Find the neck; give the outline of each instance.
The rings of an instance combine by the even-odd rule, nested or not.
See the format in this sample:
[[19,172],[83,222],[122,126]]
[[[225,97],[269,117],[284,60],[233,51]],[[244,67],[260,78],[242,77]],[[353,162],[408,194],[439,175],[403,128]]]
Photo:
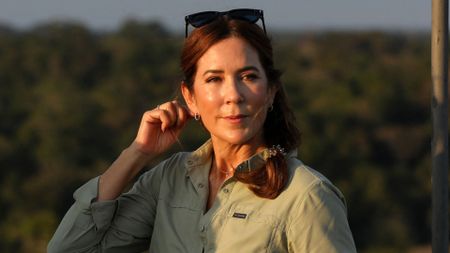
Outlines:
[[261,140],[255,140],[247,143],[241,144],[234,144],[224,143],[219,141],[212,138],[213,149],[214,151],[213,156],[213,162],[211,170],[211,174],[213,174],[219,177],[228,178],[232,176],[236,167],[241,163],[249,158],[256,153],[261,151],[266,147]]

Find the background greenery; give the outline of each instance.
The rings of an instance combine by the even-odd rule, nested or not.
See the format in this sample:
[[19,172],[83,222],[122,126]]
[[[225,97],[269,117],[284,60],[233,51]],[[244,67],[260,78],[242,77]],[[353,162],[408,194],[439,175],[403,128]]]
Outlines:
[[[19,32],[6,26],[0,27],[0,214],[0,252],[45,252],[46,245],[63,215],[71,204],[73,191],[87,180],[101,173],[134,138],[142,112],[178,95],[177,88],[181,79],[178,59],[183,39],[182,35],[169,32],[157,23],[142,23],[129,21],[116,31],[104,33],[90,31],[82,25],[71,23],[50,23]],[[303,142],[300,148],[300,159],[325,174],[344,192],[348,202],[349,220],[359,252],[407,252],[418,245],[430,244],[431,211],[430,150],[431,129],[430,116],[430,40],[428,34],[388,32],[273,32],[273,39],[277,64],[284,72],[283,80],[303,133]],[[206,134],[194,123],[190,123],[173,150],[192,150],[205,140]]]

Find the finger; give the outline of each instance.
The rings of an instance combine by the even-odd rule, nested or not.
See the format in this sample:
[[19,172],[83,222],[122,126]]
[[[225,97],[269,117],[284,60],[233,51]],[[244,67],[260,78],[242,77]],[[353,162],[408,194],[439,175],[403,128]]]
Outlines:
[[178,104],[176,101],[172,101],[168,103],[166,111],[168,112],[171,119],[171,125],[170,123],[169,127],[177,126],[178,124],[179,119],[178,110],[179,105]]
[[168,110],[170,114],[173,121],[171,127],[177,127],[179,126],[180,118],[183,115],[179,115],[179,108],[180,106],[176,100],[172,101],[171,101],[169,105]]
[[146,111],[143,116],[143,120],[141,121],[148,123],[155,124],[160,124],[161,122],[161,120],[159,116],[159,109],[155,109],[155,110]]
[[178,120],[177,123],[177,128],[182,128],[185,124],[189,118],[189,112],[181,105],[177,107]]
[[164,110],[169,113],[168,114],[171,120],[171,122],[172,124],[168,126],[170,126],[176,123],[177,119],[177,111],[176,107],[177,107],[173,100],[169,102],[167,102],[160,106],[160,109]]
[[159,111],[159,117],[161,121],[161,129],[163,132],[170,127],[174,123],[169,112],[167,110],[161,109]]
[[174,105],[176,106],[177,114],[177,118],[176,127],[178,128],[182,128],[191,117],[192,119],[192,117],[189,110],[186,105],[181,104],[177,101],[174,101]]

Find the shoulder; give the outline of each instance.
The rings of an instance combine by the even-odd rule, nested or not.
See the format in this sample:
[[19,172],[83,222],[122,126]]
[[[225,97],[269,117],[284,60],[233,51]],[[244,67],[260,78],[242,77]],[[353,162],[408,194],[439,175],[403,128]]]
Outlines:
[[297,193],[296,197],[293,198],[292,211],[287,218],[287,233],[290,244],[296,252],[356,252],[350,228],[347,219],[347,213],[345,200],[343,195],[337,187],[332,184],[332,182],[319,172],[305,165],[297,159],[290,158],[288,163],[291,179],[287,187],[286,191],[293,195]]
[[186,172],[186,164],[189,159],[190,152],[178,152],[171,155],[171,156],[152,167],[141,176],[146,177],[157,177],[161,179],[168,176],[174,176],[178,174],[182,174]]
[[186,165],[192,152],[178,152],[171,155],[171,156],[166,159],[161,163],[163,168],[167,168],[168,169],[181,166],[186,167]]
[[331,181],[322,174],[314,169],[304,164],[296,158],[292,157],[288,159],[289,181],[286,187],[285,192],[289,195],[294,195],[293,204],[298,207],[312,201],[323,202],[327,202],[334,201],[346,211],[346,202],[343,194]]

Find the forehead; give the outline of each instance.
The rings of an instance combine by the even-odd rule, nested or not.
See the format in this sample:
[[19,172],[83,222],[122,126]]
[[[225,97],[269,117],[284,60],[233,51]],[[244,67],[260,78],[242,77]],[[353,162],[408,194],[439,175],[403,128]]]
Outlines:
[[216,69],[239,68],[246,66],[254,66],[261,69],[261,65],[257,51],[247,42],[240,38],[235,37],[231,37],[220,41],[209,48],[202,56],[198,61],[197,66],[200,73],[203,70],[212,68]]

